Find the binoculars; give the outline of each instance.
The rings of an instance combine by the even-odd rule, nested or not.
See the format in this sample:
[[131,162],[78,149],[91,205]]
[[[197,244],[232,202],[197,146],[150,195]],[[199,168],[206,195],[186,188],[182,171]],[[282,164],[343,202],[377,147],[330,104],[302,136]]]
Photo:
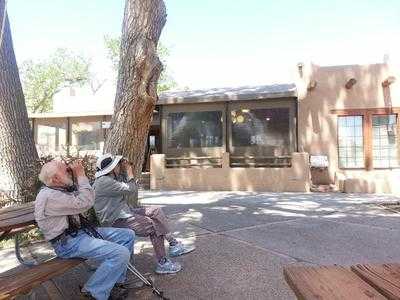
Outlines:
[[73,172],[71,168],[67,165],[67,170],[66,168],[67,173],[68,173],[72,175],[73,175]]
[[132,165],[132,162],[131,162],[127,159],[124,157],[119,161],[119,164],[128,163],[126,164]]

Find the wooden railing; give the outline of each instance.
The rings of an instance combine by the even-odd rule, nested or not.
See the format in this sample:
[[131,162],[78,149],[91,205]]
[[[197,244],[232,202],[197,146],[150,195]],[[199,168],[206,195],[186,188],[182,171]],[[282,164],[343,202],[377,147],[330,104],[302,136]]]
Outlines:
[[[230,167],[248,167],[246,168],[257,167],[284,168],[291,167],[291,156],[236,156],[230,155]],[[222,168],[222,157],[208,156],[201,156],[197,157],[165,157],[165,168],[184,168],[203,167]]]
[[165,160],[165,167],[168,168],[181,168],[202,167],[206,167],[221,168],[222,166],[222,157],[202,156],[204,157],[166,157]]
[[291,156],[236,156],[230,155],[230,166],[233,167],[291,167]]

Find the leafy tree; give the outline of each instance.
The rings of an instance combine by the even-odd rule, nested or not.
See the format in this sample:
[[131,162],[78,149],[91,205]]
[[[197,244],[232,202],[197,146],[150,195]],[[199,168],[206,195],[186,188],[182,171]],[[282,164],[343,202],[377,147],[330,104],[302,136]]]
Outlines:
[[106,35],[105,37],[104,35],[104,42],[107,52],[107,56],[110,60],[112,64],[113,68],[116,72],[118,71],[120,47],[120,42],[121,42],[120,38],[111,37]]
[[90,64],[88,60],[65,49],[57,49],[48,59],[37,62],[30,60],[24,62],[21,67],[21,74],[23,87],[27,106],[29,111],[34,112],[48,112],[52,110],[54,95],[63,88],[76,84],[83,85],[90,82],[90,74],[89,70]]
[[[157,48],[157,52],[158,56],[164,67],[162,72],[158,81],[157,91],[161,92],[169,90],[177,86],[176,82],[174,80],[170,74],[167,65],[167,59],[170,54],[169,49],[161,43],[159,43]],[[120,55],[120,45],[121,41],[120,37],[104,36],[104,43],[107,50],[107,56],[110,60],[115,71],[118,72],[119,63]]]

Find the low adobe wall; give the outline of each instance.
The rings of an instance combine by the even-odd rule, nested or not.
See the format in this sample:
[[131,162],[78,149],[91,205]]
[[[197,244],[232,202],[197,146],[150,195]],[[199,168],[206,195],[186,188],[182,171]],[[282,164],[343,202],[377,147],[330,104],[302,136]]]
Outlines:
[[222,168],[165,168],[165,154],[155,154],[151,156],[150,175],[151,173],[150,186],[152,190],[174,190],[221,191],[261,191],[284,192],[309,192],[310,188],[309,157],[307,153],[292,153],[292,166],[289,168],[231,168],[229,165],[229,153],[224,153],[222,160]]
[[336,184],[340,190],[346,193],[366,193],[389,194],[400,196],[400,169],[394,169],[392,170],[373,170],[369,171],[361,170],[360,171],[356,170],[340,172],[336,172]]

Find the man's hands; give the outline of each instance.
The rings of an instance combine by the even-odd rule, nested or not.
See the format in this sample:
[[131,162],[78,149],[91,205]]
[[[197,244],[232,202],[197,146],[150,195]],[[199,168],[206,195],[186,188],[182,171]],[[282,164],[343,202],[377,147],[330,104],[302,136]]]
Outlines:
[[69,168],[72,170],[73,174],[76,178],[80,177],[84,177],[86,176],[85,173],[82,163],[80,160],[76,160],[69,164]]
[[126,172],[128,179],[135,177],[133,175],[133,174],[132,166],[128,161],[124,159],[123,161],[122,159],[121,166],[123,171],[127,171]]

